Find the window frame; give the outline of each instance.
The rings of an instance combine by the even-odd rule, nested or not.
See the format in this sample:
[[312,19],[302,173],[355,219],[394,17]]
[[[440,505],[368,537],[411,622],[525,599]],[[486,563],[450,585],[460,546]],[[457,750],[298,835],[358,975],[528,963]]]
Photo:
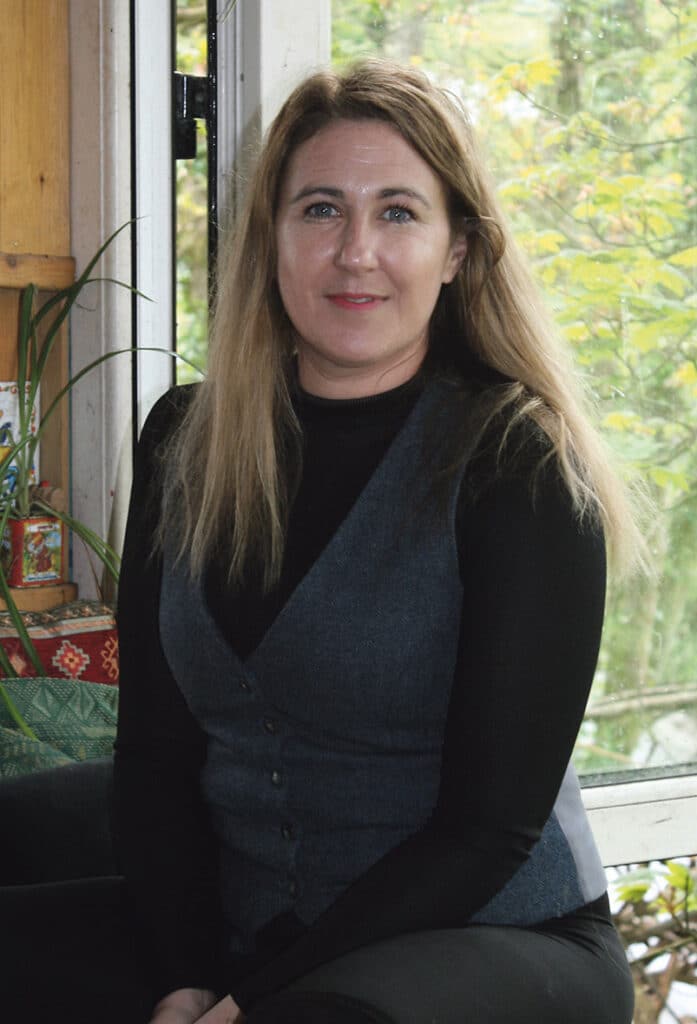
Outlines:
[[[69,11],[71,67],[71,243],[79,271],[113,232],[130,222],[106,252],[97,270],[100,277],[133,284],[147,299],[104,280],[94,284],[85,301],[71,313],[70,367],[72,373],[101,356],[134,346],[174,350],[174,300],[172,114],[172,0],[71,0]],[[174,382],[173,357],[143,350],[136,355],[122,354],[101,364],[72,390],[70,452],[71,472],[71,508],[74,515],[121,550],[131,481],[134,443],[152,403]],[[94,572],[81,545],[74,546],[71,571],[83,597],[95,594]],[[153,46],[152,40],[165,40],[165,46]]]
[[[176,335],[175,316],[175,255],[174,250],[175,190],[173,143],[173,0],[132,0],[133,80],[133,149],[134,285],[149,301],[134,296],[134,343],[139,350],[134,367],[134,419],[139,433],[150,409],[159,396],[175,383],[174,359],[150,350],[158,348],[174,351]],[[152,40],[164,40],[166,45],[153,47]]]

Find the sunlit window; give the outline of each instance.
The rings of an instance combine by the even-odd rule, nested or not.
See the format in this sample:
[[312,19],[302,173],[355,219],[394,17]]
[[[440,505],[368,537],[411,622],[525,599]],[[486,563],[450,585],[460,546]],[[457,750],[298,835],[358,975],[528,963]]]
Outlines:
[[471,4],[448,0],[333,0],[333,59],[337,65],[363,55],[381,55],[409,62],[461,97],[477,127],[518,240],[529,253],[560,328],[572,346],[596,402],[600,422],[614,449],[646,478],[658,508],[649,538],[662,576],[657,581],[611,590],[602,651],[590,707],[576,749],[576,765],[586,775],[647,768],[653,774],[697,764],[697,191],[697,9],[694,4],[621,0],[607,4],[534,0],[495,0]]
[[[688,0],[617,0],[605,4],[539,0],[501,0],[468,4],[455,0],[332,0],[332,57],[337,66],[360,56],[382,55],[414,64],[461,98],[475,123],[516,236],[530,256],[560,330],[571,344],[596,405],[598,419],[613,449],[646,480],[658,509],[649,538],[660,573],[655,581],[610,590],[603,646],[591,702],[574,757],[585,775],[646,771],[654,775],[696,768],[697,756],[697,7]],[[207,337],[206,164],[203,122],[198,122],[200,135],[197,158],[177,163],[177,349],[203,367]],[[205,2],[177,0],[178,69],[205,74]],[[179,380],[191,379],[188,370],[178,369]]]
[[[208,324],[208,244],[207,179],[206,121],[199,118],[196,122],[197,150],[195,158],[176,160],[176,350],[187,360],[204,370],[206,363]],[[176,0],[176,67],[179,72],[204,77],[207,71],[206,0]],[[197,372],[183,361],[177,361],[177,382],[184,383],[197,379]]]

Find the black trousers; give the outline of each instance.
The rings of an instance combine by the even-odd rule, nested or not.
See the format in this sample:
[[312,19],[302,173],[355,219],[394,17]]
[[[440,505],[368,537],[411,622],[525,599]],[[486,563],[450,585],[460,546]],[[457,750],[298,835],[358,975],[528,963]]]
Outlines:
[[[4,840],[0,847],[0,935],[2,974],[2,1019],[10,1022],[72,1024],[146,1024],[153,1001],[123,905],[123,884],[115,873],[109,836],[108,801],[111,767],[107,760],[0,782],[0,811]],[[282,993],[262,1001],[247,1017],[248,1024],[591,1024],[631,1024],[634,992],[624,953],[613,926],[601,915],[587,914],[528,928],[474,926],[409,934],[354,951],[311,972]]]

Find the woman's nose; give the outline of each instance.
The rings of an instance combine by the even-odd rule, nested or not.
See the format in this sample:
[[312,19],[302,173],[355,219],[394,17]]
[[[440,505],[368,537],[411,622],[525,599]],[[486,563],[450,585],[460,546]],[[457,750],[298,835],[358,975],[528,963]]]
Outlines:
[[346,220],[339,237],[335,260],[338,267],[354,270],[367,270],[374,269],[377,265],[377,240],[374,227],[367,219],[353,217]]

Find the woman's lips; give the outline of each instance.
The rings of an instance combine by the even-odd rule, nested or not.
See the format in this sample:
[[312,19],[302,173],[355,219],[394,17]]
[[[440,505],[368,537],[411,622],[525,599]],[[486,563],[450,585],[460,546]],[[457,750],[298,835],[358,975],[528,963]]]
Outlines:
[[343,309],[358,310],[366,311],[373,308],[385,301],[383,297],[369,294],[337,293],[326,296],[330,302]]

